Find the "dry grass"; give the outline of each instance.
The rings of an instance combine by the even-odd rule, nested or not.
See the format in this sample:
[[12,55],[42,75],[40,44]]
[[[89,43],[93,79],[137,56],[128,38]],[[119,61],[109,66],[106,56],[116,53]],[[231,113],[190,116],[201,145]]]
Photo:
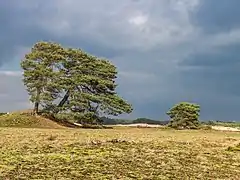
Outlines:
[[235,180],[240,179],[240,152],[233,149],[240,141],[240,133],[234,132],[205,131],[201,130],[197,131],[181,131],[153,128],[122,128],[95,130],[85,129],[42,129],[0,128],[0,179],[59,179],[125,179],[182,179],[231,179]]

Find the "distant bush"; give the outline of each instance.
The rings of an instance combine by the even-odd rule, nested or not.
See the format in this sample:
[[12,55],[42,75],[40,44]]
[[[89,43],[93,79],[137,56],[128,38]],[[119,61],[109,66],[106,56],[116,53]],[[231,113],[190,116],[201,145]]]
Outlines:
[[206,122],[202,122],[200,123],[204,125],[208,125],[212,126],[216,125],[216,122],[212,121],[207,121]]
[[8,114],[6,113],[0,113],[0,116]]
[[186,102],[182,102],[182,103],[177,104],[168,111],[167,114],[168,115],[170,116],[170,120],[169,127],[175,128],[178,129],[198,129],[200,125],[198,118],[200,114],[200,106],[197,104],[190,103]]

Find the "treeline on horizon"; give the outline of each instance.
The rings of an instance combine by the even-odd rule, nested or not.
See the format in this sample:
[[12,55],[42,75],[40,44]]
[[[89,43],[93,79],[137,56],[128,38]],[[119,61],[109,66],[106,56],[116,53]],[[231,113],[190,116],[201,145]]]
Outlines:
[[139,118],[132,120],[124,119],[120,119],[105,117],[101,117],[101,119],[103,123],[103,124],[108,125],[123,124],[131,124],[144,123],[149,124],[162,125],[166,125],[170,122],[168,121],[159,121],[147,118]]

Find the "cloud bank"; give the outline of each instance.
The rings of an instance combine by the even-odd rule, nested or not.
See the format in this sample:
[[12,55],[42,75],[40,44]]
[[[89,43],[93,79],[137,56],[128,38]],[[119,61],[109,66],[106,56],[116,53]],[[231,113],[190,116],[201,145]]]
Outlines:
[[65,46],[79,47],[96,55],[108,58],[119,68],[118,91],[124,98],[133,103],[135,110],[129,117],[133,118],[141,116],[157,119],[167,118],[165,112],[174,104],[180,101],[187,101],[199,103],[202,108],[201,119],[238,120],[238,108],[240,104],[239,92],[240,84],[238,79],[239,73],[240,30],[238,18],[239,13],[238,8],[240,4],[238,0],[219,1],[213,0],[126,0],[119,1],[105,0],[100,1],[92,0],[53,0],[48,2],[27,0],[0,1],[0,21],[1,25],[0,48],[0,92],[1,102],[0,107],[1,111],[7,111],[29,107],[28,98],[21,81],[19,62],[35,42],[40,40],[55,41]]

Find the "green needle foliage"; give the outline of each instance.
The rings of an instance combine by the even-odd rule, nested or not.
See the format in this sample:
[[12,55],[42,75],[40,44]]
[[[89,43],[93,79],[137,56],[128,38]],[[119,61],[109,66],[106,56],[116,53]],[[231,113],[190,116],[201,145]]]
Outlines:
[[64,49],[58,44],[52,43],[43,42],[39,42],[34,45],[30,53],[25,55],[25,59],[21,62],[21,66],[24,71],[24,77],[23,81],[25,85],[30,96],[30,101],[34,103],[34,112],[37,113],[39,112],[39,106],[44,107],[53,103],[53,101],[59,97],[62,88],[58,86],[58,80],[59,74],[58,67],[60,63],[64,60],[64,56],[62,54]]
[[132,106],[120,97],[116,92],[117,84],[114,82],[117,77],[117,69],[110,61],[96,57],[87,53],[80,49],[64,48],[59,44],[47,42],[37,42],[34,46],[29,54],[26,55],[24,60],[22,60],[21,65],[24,71],[24,83],[30,95],[30,99],[34,104],[34,112],[38,113],[40,105],[45,112],[56,114],[57,113],[69,113],[74,119],[83,123],[91,123],[94,121],[98,121],[100,115],[112,115],[116,116],[123,113],[132,113]]
[[200,124],[198,118],[200,114],[200,105],[186,102],[182,102],[178,104],[177,104],[173,107],[167,112],[167,115],[169,115],[171,119],[170,120],[169,126],[173,128],[177,128],[177,129],[181,128],[194,129],[198,128]]

